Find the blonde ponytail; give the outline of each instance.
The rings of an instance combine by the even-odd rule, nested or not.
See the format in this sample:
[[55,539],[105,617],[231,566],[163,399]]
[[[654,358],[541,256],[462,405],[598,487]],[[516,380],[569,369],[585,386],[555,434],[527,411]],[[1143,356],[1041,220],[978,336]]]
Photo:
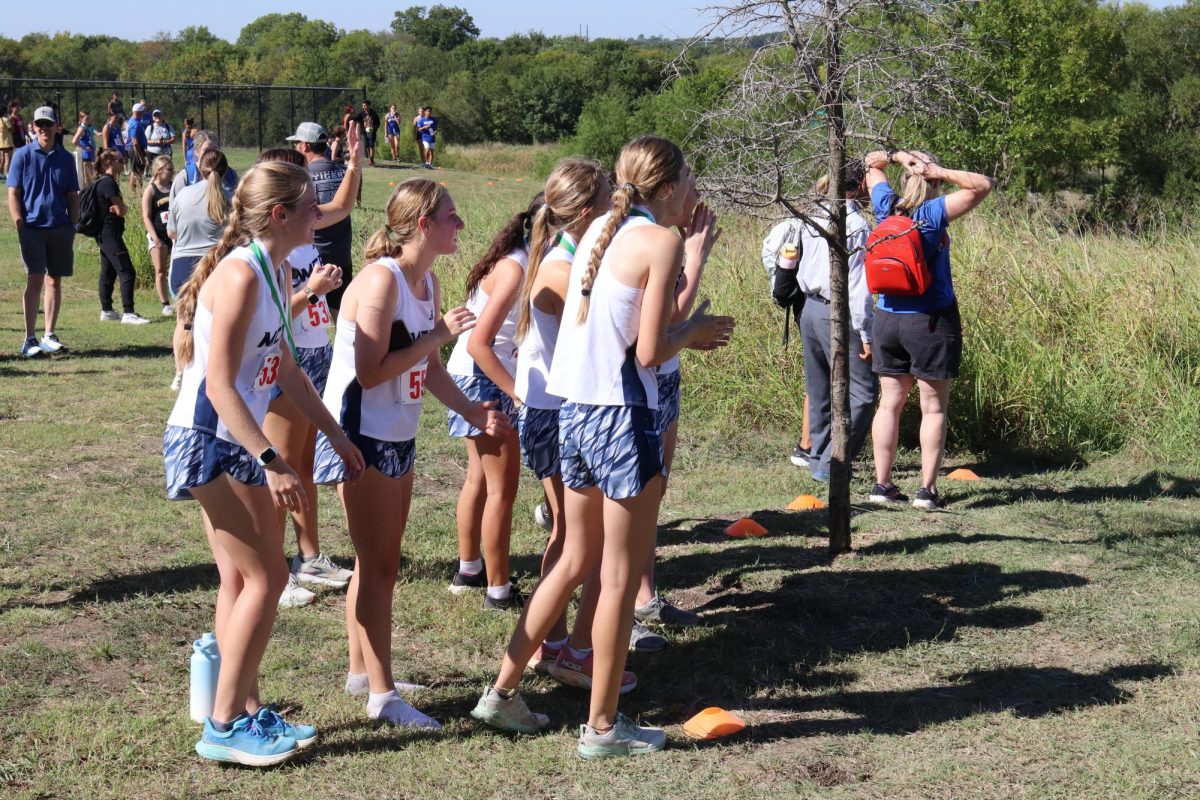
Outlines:
[[241,243],[241,234],[240,211],[235,198],[232,212],[221,240],[204,255],[195,267],[191,276],[180,289],[175,307],[178,318],[182,321],[184,332],[179,343],[179,351],[177,355],[181,364],[189,364],[194,359],[194,346],[193,327],[200,289],[224,257]]
[[542,206],[535,215],[533,220],[527,269],[518,300],[520,312],[515,338],[518,343],[522,342],[527,334],[531,324],[530,306],[532,291],[547,242],[550,237],[550,210],[548,204]]
[[590,294],[599,270],[602,258],[613,237],[627,216],[637,194],[636,188],[631,183],[624,183],[613,193],[612,208],[591,252],[587,268],[581,279],[581,299],[577,321],[580,325],[586,322],[590,306]]
[[402,252],[403,246],[417,235],[419,218],[432,215],[448,193],[444,187],[433,181],[421,178],[411,178],[400,183],[392,193],[387,205],[385,224],[371,235],[365,248],[364,257],[366,263],[372,263],[382,258],[397,258]]

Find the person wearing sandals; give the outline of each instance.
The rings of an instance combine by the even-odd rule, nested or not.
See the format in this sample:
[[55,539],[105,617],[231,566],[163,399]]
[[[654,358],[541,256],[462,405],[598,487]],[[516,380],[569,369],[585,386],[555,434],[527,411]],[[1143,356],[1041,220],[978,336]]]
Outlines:
[[309,502],[299,477],[270,444],[262,429],[271,390],[277,385],[328,437],[349,482],[364,471],[363,457],[327,411],[307,376],[296,365],[287,308],[281,298],[286,295],[283,262],[298,246],[311,243],[313,225],[321,216],[307,171],[291,164],[267,163],[252,168],[235,193],[228,225],[219,243],[205,255],[179,294],[177,311],[185,332],[179,347],[185,370],[179,395],[169,418],[163,445],[168,498],[176,500],[198,499],[206,532],[221,580],[217,596],[215,630],[222,661],[212,714],[205,722],[195,751],[203,758],[255,766],[277,765],[317,739],[316,728],[288,723],[259,697],[258,672],[288,575],[276,509],[301,510]]
[[[921,485],[911,502],[914,507],[933,511],[945,506],[935,487],[945,447],[950,388],[959,371],[962,352],[962,328],[951,275],[949,224],[977,207],[991,191],[994,180],[981,174],[944,168],[928,153],[893,150],[872,152],[864,158],[868,169],[866,182],[877,221],[895,213],[907,216],[918,226],[933,281],[924,294],[915,296],[879,295],[872,331],[872,363],[880,381],[880,401],[872,426],[876,479],[869,500],[880,503],[903,503],[909,501],[891,479],[898,444],[900,415],[914,383],[919,387],[921,415]],[[905,169],[901,195],[892,190],[885,169],[893,161]],[[943,196],[942,183],[953,183],[960,188]]]
[[548,717],[530,711],[517,692],[524,668],[562,614],[572,593],[595,570],[599,569],[599,598],[592,628],[594,662],[588,722],[580,728],[578,754],[590,758],[657,752],[666,746],[665,731],[638,725],[616,710],[623,683],[639,575],[652,551],[662,490],[664,463],[657,417],[657,380],[652,368],[667,361],[684,347],[711,349],[728,343],[734,319],[709,315],[704,301],[683,324],[672,326],[677,278],[683,266],[683,241],[656,221],[680,216],[692,176],[679,147],[664,139],[646,135],[624,146],[618,159],[612,209],[593,223],[577,247],[547,391],[564,399],[559,418],[566,532],[563,553],[531,595],[507,649],[497,679],[485,689],[471,716],[495,727],[531,734],[548,727]]
[[511,432],[507,417],[484,403],[471,403],[456,386],[440,361],[440,348],[474,326],[474,314],[458,307],[442,315],[439,285],[431,270],[436,258],[457,252],[457,233],[464,225],[448,192],[436,182],[415,178],[399,183],[388,201],[384,225],[374,232],[366,246],[363,269],[345,291],[343,313],[337,322],[333,356],[323,400],[345,434],[362,449],[368,466],[361,481],[348,483],[331,438],[318,435],[314,464],[314,482],[337,487],[357,556],[345,603],[350,665],[345,688],[351,695],[367,695],[367,717],[410,728],[439,729],[439,723],[404,701],[398,694],[392,663],[392,610],[403,536],[411,501],[417,429],[426,390],[487,434],[502,437]]

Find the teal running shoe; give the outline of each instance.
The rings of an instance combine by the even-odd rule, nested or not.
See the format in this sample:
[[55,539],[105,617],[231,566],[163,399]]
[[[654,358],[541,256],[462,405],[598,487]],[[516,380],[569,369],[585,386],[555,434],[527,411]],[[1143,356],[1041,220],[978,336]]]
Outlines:
[[211,718],[206,718],[201,739],[195,744],[195,750],[200,756],[212,760],[260,767],[278,764],[293,756],[299,750],[296,740],[287,736],[277,736],[268,734],[254,717],[244,713],[234,720],[229,731],[220,733],[213,725]]
[[315,727],[308,725],[299,725],[288,723],[275,709],[274,705],[262,705],[254,717],[267,734],[282,737],[289,737],[296,740],[297,746],[302,749],[314,744],[318,737],[318,732]]
[[601,733],[587,725],[581,725],[578,752],[584,759],[595,759],[607,757],[646,754],[660,751],[666,747],[667,737],[664,730],[651,727],[640,727],[623,714],[618,713],[615,725],[606,733]]

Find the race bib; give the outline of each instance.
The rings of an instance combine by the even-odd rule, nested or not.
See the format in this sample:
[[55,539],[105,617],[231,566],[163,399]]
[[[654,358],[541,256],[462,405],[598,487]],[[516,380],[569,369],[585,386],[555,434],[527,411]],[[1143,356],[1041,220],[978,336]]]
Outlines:
[[164,226],[168,224],[169,220],[169,211],[160,211],[159,214],[160,221]]
[[424,364],[411,368],[402,378],[398,387],[398,403],[404,405],[418,404],[422,402],[424,393],[424,387],[427,374],[427,368]]
[[256,392],[270,391],[274,386],[277,380],[281,359],[281,354],[277,352],[269,354],[264,357],[252,386],[252,390]]
[[307,311],[307,326],[311,329],[318,329],[330,325],[331,317],[326,300],[323,296],[316,304],[309,304]]

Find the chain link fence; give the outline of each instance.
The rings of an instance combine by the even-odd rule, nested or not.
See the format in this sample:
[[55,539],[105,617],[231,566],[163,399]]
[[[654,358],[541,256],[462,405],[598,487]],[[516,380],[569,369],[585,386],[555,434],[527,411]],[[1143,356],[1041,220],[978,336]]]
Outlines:
[[13,99],[21,103],[23,116],[28,119],[35,108],[48,104],[57,110],[68,134],[73,131],[81,109],[91,112],[93,126],[99,129],[107,119],[107,108],[112,92],[118,92],[126,116],[134,103],[145,99],[148,119],[150,110],[161,109],[167,121],[181,131],[185,117],[191,117],[198,128],[216,131],[225,147],[266,148],[283,145],[285,138],[293,133],[301,121],[316,121],[331,131],[342,121],[345,105],[352,105],[357,112],[362,101],[368,99],[367,87],[333,87],[171,83],[157,82],[122,82],[20,78],[0,78],[3,108]]

